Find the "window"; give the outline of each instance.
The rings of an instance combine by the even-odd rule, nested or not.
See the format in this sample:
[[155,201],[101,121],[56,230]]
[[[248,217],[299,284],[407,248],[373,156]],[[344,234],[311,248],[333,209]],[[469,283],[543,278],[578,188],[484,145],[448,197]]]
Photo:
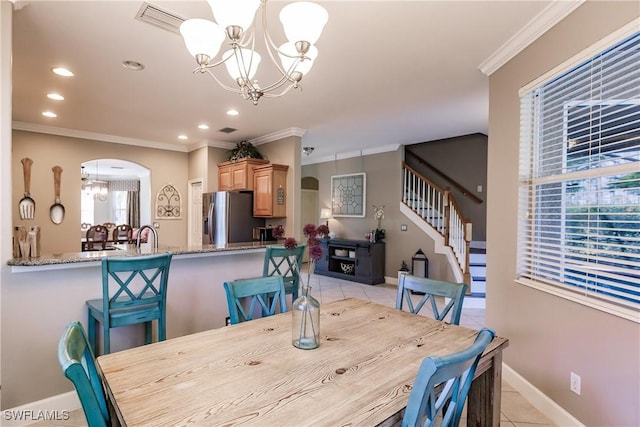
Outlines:
[[127,203],[127,191],[112,191],[112,214],[113,222],[117,224],[128,224]]
[[602,310],[639,321],[640,303],[640,33],[636,33],[561,75],[521,94],[520,184],[518,282],[537,287]]

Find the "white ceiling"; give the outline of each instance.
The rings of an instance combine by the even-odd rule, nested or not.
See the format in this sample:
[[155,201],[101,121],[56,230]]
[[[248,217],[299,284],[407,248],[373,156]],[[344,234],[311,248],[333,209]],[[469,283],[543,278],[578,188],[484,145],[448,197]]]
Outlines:
[[[317,45],[320,53],[311,72],[302,80],[303,91],[293,91],[281,98],[262,99],[258,106],[220,88],[209,75],[191,73],[196,66],[179,35],[134,19],[143,1],[20,1],[13,17],[13,121],[16,128],[73,134],[104,139],[187,151],[204,144],[227,147],[242,140],[250,140],[295,129],[304,129],[303,146],[314,146],[314,152],[303,160],[307,163],[353,151],[398,144],[409,144],[478,132],[488,133],[488,78],[478,67],[553,2],[549,1],[320,1],[329,13],[329,21]],[[185,18],[213,18],[206,2],[155,1],[151,3]],[[276,42],[284,41],[277,14],[285,2],[269,1],[270,25]],[[266,54],[256,77],[263,86],[275,78]],[[53,66],[67,66],[77,76],[65,79],[50,73]],[[143,71],[130,71],[121,66],[124,60],[136,60],[146,65]],[[45,94],[56,91],[67,98],[60,102],[48,100]],[[48,108],[59,115],[53,120],[41,115]],[[236,108],[241,114],[232,118],[224,113],[228,108]],[[225,126],[239,129],[230,135],[217,131]],[[205,132],[195,127],[203,121],[211,127]],[[176,139],[182,132],[190,136],[187,142]],[[226,70],[220,68],[218,75],[227,79]]]

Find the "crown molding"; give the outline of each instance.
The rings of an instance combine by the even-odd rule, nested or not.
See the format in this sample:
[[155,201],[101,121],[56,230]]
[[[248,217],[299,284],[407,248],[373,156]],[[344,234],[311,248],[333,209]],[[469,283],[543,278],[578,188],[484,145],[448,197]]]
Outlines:
[[271,142],[293,136],[296,136],[302,138],[305,133],[306,133],[306,129],[291,127],[255,138],[248,141],[255,146]]
[[229,150],[233,149],[236,145],[235,143],[220,141],[213,141],[205,139],[191,144],[187,146],[188,148],[188,153],[202,148],[209,147],[221,148],[224,149]]
[[311,156],[305,156],[301,162],[302,166],[313,164],[328,162],[344,159],[363,156],[395,151],[402,145],[400,144],[390,144],[392,145],[387,145],[346,152],[336,154],[332,156],[326,156],[315,158],[311,158]]
[[181,146],[165,143],[111,135],[70,129],[35,124],[16,121],[12,121],[12,129],[17,130],[48,134],[106,142],[143,147],[167,150],[171,151],[186,152],[190,150],[185,146]]
[[536,40],[586,1],[587,0],[554,0],[501,46],[483,62],[478,66],[479,70],[488,77]]

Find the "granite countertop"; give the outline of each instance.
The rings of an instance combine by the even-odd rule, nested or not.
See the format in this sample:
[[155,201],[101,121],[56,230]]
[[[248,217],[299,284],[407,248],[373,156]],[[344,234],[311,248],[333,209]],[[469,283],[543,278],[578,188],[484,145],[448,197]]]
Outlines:
[[72,253],[63,253],[45,254],[36,258],[16,258],[8,260],[7,265],[13,266],[33,267],[60,264],[68,264],[100,261],[103,256],[112,257],[128,257],[160,253],[171,252],[175,255],[202,254],[221,252],[242,251],[265,248],[270,244],[276,244],[276,242],[246,242],[242,243],[233,243],[222,245],[200,245],[188,247],[160,247],[156,250],[149,244],[142,244],[140,248],[136,248],[133,244],[114,245],[115,250],[78,252]]

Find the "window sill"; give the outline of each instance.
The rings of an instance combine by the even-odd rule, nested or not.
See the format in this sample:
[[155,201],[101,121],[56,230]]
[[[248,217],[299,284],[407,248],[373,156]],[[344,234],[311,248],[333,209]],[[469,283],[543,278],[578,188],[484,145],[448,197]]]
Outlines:
[[580,293],[576,291],[524,278],[515,279],[515,283],[533,288],[541,291],[594,309],[640,324],[640,312],[608,302],[597,299],[586,293]]

